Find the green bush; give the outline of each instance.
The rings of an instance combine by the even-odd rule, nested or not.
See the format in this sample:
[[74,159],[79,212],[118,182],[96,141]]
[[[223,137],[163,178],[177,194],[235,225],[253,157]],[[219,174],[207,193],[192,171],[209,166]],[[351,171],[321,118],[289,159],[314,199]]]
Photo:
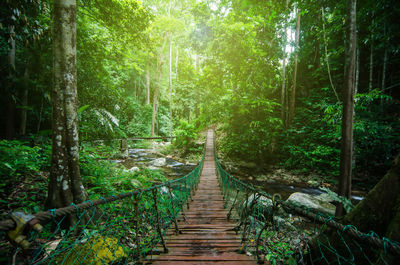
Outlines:
[[129,172],[119,167],[119,165],[103,159],[104,153],[100,156],[95,148],[88,147],[80,151],[80,169],[83,183],[91,199],[95,199],[101,196],[105,197],[117,194],[123,192],[131,191],[135,189],[148,187],[152,185],[151,181],[158,181],[163,182],[167,180],[161,172],[147,169],[133,172]]
[[176,137],[174,143],[175,147],[179,149],[183,149],[185,154],[191,151],[195,151],[193,149],[195,146],[195,140],[197,137],[197,131],[195,126],[193,122],[189,123],[185,120],[180,120],[180,123],[174,133]]
[[47,185],[47,178],[39,173],[43,170],[48,170],[50,163],[51,146],[47,144],[40,147],[36,146],[30,147],[27,143],[15,140],[11,141],[5,140],[0,140],[0,194],[1,210],[6,211],[18,208],[30,212],[40,210],[40,202],[44,201],[46,195]]

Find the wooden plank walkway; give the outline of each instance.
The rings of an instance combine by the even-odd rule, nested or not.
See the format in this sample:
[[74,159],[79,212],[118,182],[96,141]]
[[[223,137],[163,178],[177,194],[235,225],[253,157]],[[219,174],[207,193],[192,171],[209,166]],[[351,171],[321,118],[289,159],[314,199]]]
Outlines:
[[245,264],[243,265],[257,264],[253,258],[236,252],[239,248],[240,244],[240,237],[232,230],[235,226],[235,222],[226,220],[228,211],[223,208],[223,197],[217,180],[214,153],[214,132],[210,129],[207,133],[206,151],[204,164],[198,187],[189,208],[185,211],[186,221],[181,217],[178,224],[182,233],[177,235],[170,231],[166,241],[169,253],[153,256],[153,260],[147,264],[158,264],[162,265],[171,264],[177,265],[184,264],[196,264],[200,265],[207,264]]

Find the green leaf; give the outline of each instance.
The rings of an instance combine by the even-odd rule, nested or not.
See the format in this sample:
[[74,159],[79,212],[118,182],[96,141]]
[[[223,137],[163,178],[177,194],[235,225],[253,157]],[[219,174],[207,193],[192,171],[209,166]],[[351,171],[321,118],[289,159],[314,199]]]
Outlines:
[[89,108],[90,105],[83,105],[85,106],[81,106],[78,110],[78,114],[80,114],[85,110],[88,108]]

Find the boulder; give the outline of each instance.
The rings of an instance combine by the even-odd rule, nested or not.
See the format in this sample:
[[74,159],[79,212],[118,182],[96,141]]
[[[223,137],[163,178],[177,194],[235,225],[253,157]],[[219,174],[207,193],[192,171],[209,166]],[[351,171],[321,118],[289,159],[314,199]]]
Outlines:
[[291,194],[287,200],[287,202],[289,202],[298,205],[304,206],[329,215],[334,215],[335,213],[336,206],[328,202],[327,202],[326,198],[322,197],[315,196],[304,193],[298,192],[294,192],[296,193]]
[[166,165],[166,158],[162,157],[164,158],[159,158],[155,159],[150,162],[149,163],[150,166],[159,167],[167,166]]

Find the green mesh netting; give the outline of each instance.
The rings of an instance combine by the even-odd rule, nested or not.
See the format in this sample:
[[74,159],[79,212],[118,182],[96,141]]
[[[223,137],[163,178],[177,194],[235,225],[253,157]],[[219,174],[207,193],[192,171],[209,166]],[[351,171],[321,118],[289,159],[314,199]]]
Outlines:
[[[355,226],[341,226],[335,229],[333,224],[339,225],[332,216],[322,214],[295,204],[281,201],[279,197],[257,190],[253,186],[243,182],[228,174],[222,167],[215,154],[216,159],[218,178],[224,195],[225,205],[229,211],[228,218],[235,218],[239,223],[235,230],[241,234],[242,242],[240,251],[256,257],[260,263],[265,262],[269,264],[391,264],[399,264],[400,258],[398,254],[389,253],[386,248],[372,247],[361,238],[352,237],[345,231],[349,229],[356,230]],[[375,233],[362,234],[363,237],[380,238]],[[399,245],[399,243],[383,238],[387,245]],[[295,213],[306,213],[302,216]]]
[[137,192],[132,192],[122,199],[109,202],[105,198],[103,204],[94,206],[84,210],[76,209],[76,213],[55,218],[55,210],[49,210],[53,217],[44,227],[41,233],[30,232],[28,240],[31,244],[30,249],[22,251],[19,247],[11,255],[10,264],[61,264],[65,265],[80,264],[91,264],[95,265],[112,264],[134,264],[146,256],[165,251],[164,239],[170,226],[175,229],[179,229],[176,222],[178,216],[195,189],[200,177],[203,164],[203,158],[199,165],[186,176]]

